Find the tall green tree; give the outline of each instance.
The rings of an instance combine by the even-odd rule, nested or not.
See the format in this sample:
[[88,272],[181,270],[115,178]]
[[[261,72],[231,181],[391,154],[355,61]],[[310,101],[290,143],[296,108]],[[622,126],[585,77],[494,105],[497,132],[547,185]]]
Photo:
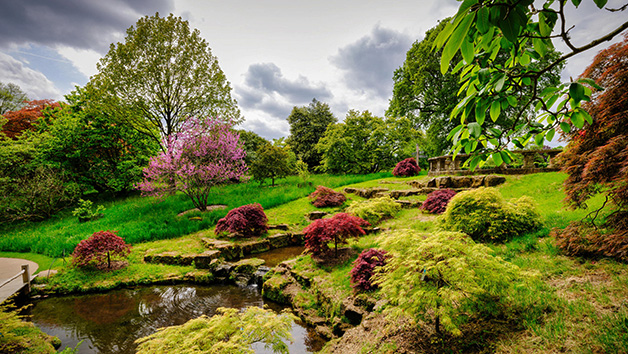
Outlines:
[[[509,144],[522,148],[532,141],[539,145],[552,140],[557,129],[567,132],[584,127],[585,122],[592,123],[592,118],[580,105],[591,100],[591,87],[597,85],[592,80],[585,78],[543,89],[543,76],[568,59],[612,39],[628,28],[628,21],[579,46],[571,35],[569,7],[579,7],[583,0],[545,0],[538,3],[532,0],[465,0],[461,4],[457,13],[436,38],[434,46],[442,50],[441,61],[441,73],[448,72],[452,59],[456,64],[452,72],[460,74],[461,88],[461,98],[451,114],[451,118],[461,123],[447,135],[453,142],[454,152],[478,153],[467,162],[473,169],[491,157],[496,165],[513,160],[511,155],[506,149]],[[513,124],[505,129],[493,129],[490,125],[506,107],[511,107],[516,112],[512,117]],[[592,0],[599,9],[586,15],[601,18],[627,10],[626,6],[616,9],[606,9],[607,0]],[[554,41],[563,41],[568,50],[556,58],[547,58],[554,46]],[[501,54],[507,59],[502,63],[496,60]],[[463,60],[456,60],[455,56],[459,51]],[[534,107],[534,114],[529,114],[529,107]]]
[[261,185],[266,179],[270,178],[272,187],[275,185],[275,179],[284,178],[292,173],[294,169],[294,163],[291,163],[289,149],[285,147],[277,146],[268,143],[259,148],[256,154],[256,158],[250,167],[250,172],[255,180],[259,181]]
[[288,139],[288,144],[299,159],[306,163],[311,171],[321,164],[321,154],[314,148],[321,138],[329,125],[337,122],[336,118],[332,113],[328,105],[317,100],[313,99],[309,106],[299,107],[294,107],[287,120],[290,125],[290,135]]
[[[450,19],[445,19],[433,28],[427,31],[423,40],[415,42],[408,52],[403,66],[396,70],[393,77],[394,81],[393,94],[387,114],[394,116],[407,116],[412,120],[417,128],[425,131],[426,137],[421,147],[430,156],[437,156],[446,153],[452,146],[452,141],[447,139],[447,135],[460,123],[456,120],[450,119],[450,115],[459,100],[458,94],[462,86],[457,75],[451,71],[457,63],[464,58],[458,52],[449,63],[449,68],[447,72],[441,73],[441,62],[442,50],[432,51],[436,39],[446,26]],[[518,113],[515,109],[504,107],[503,111],[485,123],[487,127],[502,130],[510,128],[513,124],[513,117]],[[560,84],[560,71],[564,68],[562,64],[554,67],[539,78],[541,89],[554,86]],[[537,67],[559,57],[559,53],[549,49],[547,55],[538,63],[531,64]],[[494,62],[501,66],[506,62],[507,56],[502,53],[498,53]],[[523,88],[520,94],[524,97],[529,97],[532,93],[530,89]],[[532,107],[528,105],[527,114],[531,113]]]
[[152,138],[157,142],[161,142],[162,138],[178,131],[183,121],[190,116],[218,116],[221,120],[237,123],[242,120],[236,101],[231,97],[231,87],[210,48],[197,29],[190,29],[189,23],[171,14],[166,18],[156,15],[143,17],[133,26],[129,28],[124,42],[111,45],[108,53],[100,61],[97,66],[99,73],[92,77],[87,88],[93,91],[93,97],[101,96],[107,108],[112,109],[116,117],[127,117],[138,131]]
[[317,151],[322,155],[322,165],[319,169],[326,172],[337,174],[364,174],[378,172],[390,168],[396,164],[412,142],[414,137],[410,122],[405,118],[386,119],[372,115],[369,111],[362,112],[350,110],[343,122],[330,125],[324,135],[316,146]]
[[236,130],[240,137],[240,141],[246,154],[244,160],[247,166],[251,166],[257,157],[257,151],[266,144],[270,144],[270,142],[257,134],[255,132],[243,130]]
[[24,102],[28,100],[27,96],[21,89],[18,85],[11,83],[5,84],[0,81],[0,116],[9,111],[15,111],[19,110],[24,106]]

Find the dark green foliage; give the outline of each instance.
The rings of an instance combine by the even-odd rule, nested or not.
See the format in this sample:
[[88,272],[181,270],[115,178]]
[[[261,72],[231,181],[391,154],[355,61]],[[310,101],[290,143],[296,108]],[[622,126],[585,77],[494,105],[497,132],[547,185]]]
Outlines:
[[318,208],[327,207],[334,207],[342,205],[346,201],[346,197],[343,193],[334,191],[333,189],[323,186],[318,186],[315,191],[310,194],[309,198],[312,204]]
[[259,181],[261,185],[266,179],[270,178],[272,187],[275,185],[275,179],[284,178],[292,173],[293,169],[290,163],[290,155],[288,149],[267,143],[258,149],[256,154],[256,158],[250,166],[250,172],[252,175],[254,180]]
[[305,107],[294,107],[287,120],[290,125],[290,135],[288,139],[288,144],[297,157],[307,164],[311,172],[321,164],[322,155],[314,148],[321,138],[329,125],[338,121],[332,113],[328,105],[314,99],[310,105]]
[[251,166],[257,157],[257,151],[266,144],[270,144],[270,142],[257,134],[251,131],[241,130],[235,130],[239,135],[239,140],[243,146],[246,153],[244,160],[247,166]]
[[372,225],[374,225],[385,219],[392,218],[401,210],[401,205],[389,197],[382,197],[378,198],[374,198],[362,201],[358,201],[352,202],[346,210],[347,213],[354,215],[367,221]]
[[447,189],[440,189],[433,192],[431,192],[421,206],[421,209],[429,212],[435,214],[441,214],[445,211],[447,206],[449,202],[456,194],[455,190]]
[[268,231],[267,217],[261,205],[257,203],[240,206],[240,207],[230,210],[226,216],[218,221],[215,230],[216,234],[218,234],[227,232],[240,237],[257,237]]
[[372,279],[376,269],[385,265],[387,257],[387,252],[385,251],[371,248],[362,251],[358,257],[353,263],[353,267],[350,272],[351,278],[351,283],[353,288],[358,291],[371,291],[377,288],[377,285],[373,284]]
[[392,168],[400,158],[400,156],[406,155],[406,149],[411,143],[414,133],[409,120],[402,118],[392,118],[386,119],[372,115],[369,111],[360,112],[352,110],[348,112],[344,122],[330,125],[316,146],[316,148],[323,156],[322,165],[319,169],[326,172],[336,174],[363,174],[372,173]]
[[448,230],[462,232],[468,234],[473,240],[481,242],[503,242],[522,234],[536,230],[541,226],[540,218],[533,201],[530,197],[525,196],[507,203],[495,188],[482,188],[466,191],[457,194],[450,201],[442,218],[442,227]]

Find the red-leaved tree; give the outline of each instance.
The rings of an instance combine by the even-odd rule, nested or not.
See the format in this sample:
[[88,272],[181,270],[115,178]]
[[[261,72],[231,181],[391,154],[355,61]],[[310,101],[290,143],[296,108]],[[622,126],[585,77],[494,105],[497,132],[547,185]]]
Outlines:
[[[585,124],[582,129],[571,131],[569,144],[559,158],[568,177],[564,183],[567,196],[566,201],[575,207],[585,207],[588,199],[598,193],[604,193],[606,200],[601,208],[611,208],[603,223],[596,225],[596,219],[601,209],[592,213],[588,219],[570,224],[565,230],[555,233],[559,246],[568,253],[576,255],[594,254],[614,257],[628,261],[628,63],[628,33],[623,41],[613,45],[598,54],[581,76],[596,80],[590,84],[594,90],[591,101],[582,105],[592,119],[592,124]],[[596,229],[588,233],[589,229]],[[598,85],[605,89],[600,90]]]
[[101,268],[106,264],[107,268],[111,268],[111,260],[117,258],[123,258],[130,255],[131,245],[125,243],[121,237],[117,236],[116,231],[100,231],[95,233],[87,239],[81,241],[75,248],[72,255],[73,264],[79,267],[84,267],[92,265]]
[[413,158],[407,158],[397,163],[393,171],[393,175],[399,177],[408,177],[418,175],[421,169],[418,165],[416,160]]
[[255,237],[259,236],[268,230],[267,217],[261,205],[257,203],[244,205],[229,211],[227,215],[219,220],[215,229],[216,234],[227,232],[235,234],[244,237]]
[[8,120],[2,128],[3,132],[8,138],[15,139],[25,131],[34,129],[34,123],[43,115],[42,111],[48,107],[55,108],[61,105],[53,100],[47,99],[45,100],[36,100],[25,102],[25,106],[21,109],[17,111],[9,111],[2,115]]
[[343,193],[337,192],[330,188],[322,186],[318,186],[314,192],[309,195],[310,200],[313,205],[319,208],[324,207],[340,206],[346,201],[346,197]]
[[333,240],[335,251],[333,255],[338,256],[338,244],[346,244],[348,239],[352,237],[356,238],[366,233],[362,228],[364,226],[371,226],[368,222],[358,217],[345,213],[339,213],[330,218],[324,219],[317,219],[309,225],[303,230],[305,237],[305,246],[314,256],[325,257],[329,255],[330,250],[327,244]]
[[361,252],[357,259],[353,263],[353,267],[350,272],[352,286],[355,290],[362,291],[370,291],[376,289],[377,285],[372,283],[372,279],[376,268],[384,266],[388,256],[386,251],[372,248],[371,249],[367,249]]
[[431,213],[436,214],[441,214],[445,211],[448,204],[451,199],[456,195],[456,191],[449,189],[440,189],[430,193],[427,198],[422,204],[420,209],[425,210]]
[[239,135],[230,129],[230,125],[222,123],[216,118],[208,117],[204,119],[190,117],[183,124],[179,133],[172,134],[165,138],[166,151],[151,159],[149,165],[144,171],[144,181],[137,185],[143,195],[162,196],[175,193],[179,191],[185,194],[191,199],[194,206],[201,211],[206,211],[208,203],[208,198],[211,187],[238,179],[246,172],[247,168],[243,160],[245,153],[239,143]]

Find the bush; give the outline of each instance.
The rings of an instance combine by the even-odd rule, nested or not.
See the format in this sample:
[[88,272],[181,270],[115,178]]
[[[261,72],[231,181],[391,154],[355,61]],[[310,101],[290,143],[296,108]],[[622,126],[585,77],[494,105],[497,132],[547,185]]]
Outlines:
[[571,223],[563,230],[554,229],[551,234],[555,237],[557,246],[567,255],[571,256],[592,257],[606,256],[614,258],[624,262],[628,261],[628,235],[609,231],[604,229],[599,229],[589,222],[577,221]]
[[343,193],[337,192],[329,188],[322,186],[318,186],[314,192],[309,195],[309,200],[310,198],[312,204],[318,208],[325,207],[333,207],[342,205],[346,201],[346,197]]
[[459,193],[452,198],[443,215],[441,226],[447,230],[463,232],[467,234],[477,241],[491,241],[502,242],[510,239],[515,236],[538,229],[541,225],[540,218],[532,199],[526,196],[510,202],[504,201],[501,195],[495,188],[481,188]]
[[74,209],[72,213],[75,216],[79,218],[79,222],[83,222],[95,219],[99,216],[101,211],[105,209],[102,205],[98,206],[94,211],[93,207],[93,203],[91,200],[87,200],[79,199],[77,208]]
[[353,267],[350,272],[352,286],[355,290],[364,291],[370,291],[376,289],[378,286],[372,283],[372,278],[376,268],[384,266],[386,264],[387,256],[387,252],[385,251],[371,248],[363,251],[353,263]]
[[420,209],[425,210],[433,214],[441,214],[445,211],[448,204],[451,199],[456,195],[456,191],[449,189],[440,189],[430,193],[427,198],[423,203]]
[[72,255],[73,260],[73,264],[79,267],[94,266],[97,268],[103,268],[106,262],[107,268],[111,268],[111,262],[112,258],[126,258],[130,253],[131,245],[126,244],[122,238],[116,235],[116,231],[100,231],[95,233],[87,239],[80,242],[76,247]]
[[263,343],[266,350],[278,353],[288,353],[288,347],[284,341],[292,341],[291,328],[296,317],[288,313],[276,314],[269,310],[256,307],[249,307],[245,310],[221,308],[217,309],[218,314],[209,318],[204,315],[178,326],[173,326],[160,329],[155,333],[138,340],[137,354],[154,354],[180,352],[185,353],[253,353],[251,346],[256,343]]
[[315,220],[303,230],[305,237],[305,248],[315,256],[322,257],[328,257],[330,250],[328,246],[328,242],[333,241],[335,250],[335,257],[337,257],[337,248],[338,244],[346,244],[349,237],[358,237],[366,233],[361,226],[370,226],[368,222],[358,217],[345,213],[339,213],[330,218]]
[[401,206],[389,197],[382,197],[361,201],[356,201],[350,204],[350,205],[346,210],[347,213],[354,215],[367,221],[372,225],[376,224],[385,218],[392,218],[401,210]]
[[218,234],[226,232],[234,234],[241,237],[257,237],[264,233],[268,230],[267,217],[261,205],[257,203],[246,205],[230,210],[226,216],[219,220],[215,229],[215,233]]
[[399,177],[407,177],[414,176],[418,175],[421,169],[414,158],[407,158],[397,163],[393,171],[393,175]]
[[492,251],[487,246],[475,243],[471,238],[462,233],[442,231],[432,234],[417,234],[409,230],[400,230],[388,234],[382,238],[381,246],[389,252],[390,257],[382,270],[375,275],[375,281],[392,305],[387,310],[390,315],[408,315],[418,321],[427,321],[433,323],[437,333],[441,333],[441,328],[454,335],[461,335],[460,326],[473,315],[480,317],[486,308],[499,310],[496,316],[509,310],[506,301],[512,300],[516,285],[524,279],[521,271],[517,266],[491,255]]

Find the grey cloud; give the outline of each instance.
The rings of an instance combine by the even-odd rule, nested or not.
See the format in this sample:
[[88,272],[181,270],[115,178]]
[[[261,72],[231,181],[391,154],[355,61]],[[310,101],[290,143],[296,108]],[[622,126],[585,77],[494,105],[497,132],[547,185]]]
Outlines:
[[291,80],[284,78],[280,68],[273,63],[259,63],[250,65],[245,77],[245,82],[249,87],[267,92],[274,92],[285,97],[290,101],[299,102],[309,102],[313,98],[324,100],[330,98],[332,95],[328,89],[322,85],[315,85],[310,83],[308,79],[302,76],[295,80]]
[[174,9],[173,0],[30,0],[2,0],[2,10],[0,14],[0,46],[17,45],[28,43],[33,43],[51,46],[56,45],[64,45],[84,49],[93,49],[99,52],[105,52],[110,44],[114,40],[141,17],[159,12],[165,15]]
[[347,87],[357,91],[381,97],[389,97],[392,91],[392,80],[393,72],[403,63],[407,51],[412,43],[412,39],[409,35],[389,29],[383,28],[378,25],[374,27],[371,33],[355,42],[339,49],[337,54],[329,58],[330,62],[338,68],[344,71],[344,77]]
[[243,129],[253,131],[262,137],[269,140],[281,138],[289,135],[289,127],[286,121],[282,119],[268,119],[264,120],[248,120],[243,123]]
[[284,77],[279,67],[272,63],[259,63],[250,65],[245,75],[244,85],[236,85],[235,90],[240,106],[247,109],[253,109],[262,111],[274,117],[286,118],[294,106],[304,105],[309,103],[314,98],[324,101],[333,97],[330,91],[322,84],[313,84],[306,78],[302,76],[295,80],[291,80]]
[[58,89],[47,77],[40,72],[32,70],[10,56],[0,52],[0,82],[6,83],[13,83],[19,86],[27,95],[31,99],[53,99],[58,100],[62,98],[61,92]]

